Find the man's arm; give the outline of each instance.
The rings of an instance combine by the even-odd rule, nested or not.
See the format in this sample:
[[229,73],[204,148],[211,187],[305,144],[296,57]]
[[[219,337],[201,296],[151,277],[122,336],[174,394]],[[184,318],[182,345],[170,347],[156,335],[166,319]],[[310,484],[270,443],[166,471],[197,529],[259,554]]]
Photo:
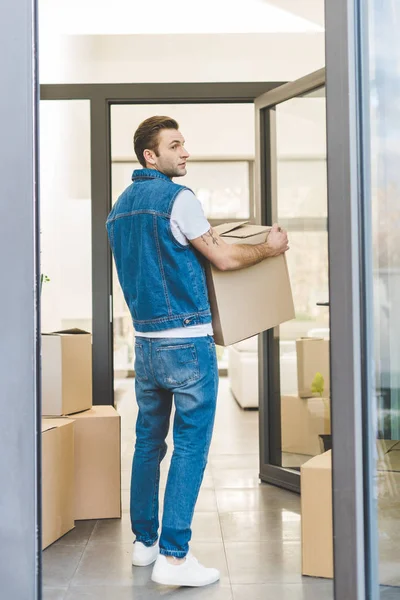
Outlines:
[[275,224],[272,228],[265,243],[253,245],[247,244],[227,244],[212,227],[207,233],[195,239],[190,240],[191,244],[213,264],[218,269],[224,271],[236,270],[254,265],[267,258],[277,256],[289,250],[287,234]]

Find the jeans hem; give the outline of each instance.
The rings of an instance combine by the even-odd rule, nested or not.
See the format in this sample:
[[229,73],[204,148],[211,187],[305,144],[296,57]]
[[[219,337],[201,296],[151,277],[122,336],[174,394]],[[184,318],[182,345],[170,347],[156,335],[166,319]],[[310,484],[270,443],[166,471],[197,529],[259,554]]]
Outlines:
[[170,550],[160,549],[160,553],[161,555],[173,557],[178,558],[184,558],[187,554],[187,552],[181,551],[176,551]]
[[137,536],[135,540],[136,543],[136,541],[141,543],[147,547],[151,547],[157,542],[158,538],[159,537],[156,537],[152,540],[148,540],[150,539],[138,536]]

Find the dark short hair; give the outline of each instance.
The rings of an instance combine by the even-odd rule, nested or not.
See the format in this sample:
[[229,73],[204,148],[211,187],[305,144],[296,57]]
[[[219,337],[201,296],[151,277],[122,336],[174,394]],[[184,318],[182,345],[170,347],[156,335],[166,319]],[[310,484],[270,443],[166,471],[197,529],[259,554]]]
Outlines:
[[147,119],[140,124],[135,133],[133,141],[135,153],[140,163],[143,167],[146,167],[146,162],[143,155],[144,150],[147,149],[153,150],[157,156],[159,142],[158,137],[160,130],[165,129],[179,129],[179,126],[176,120],[166,116],[154,116]]

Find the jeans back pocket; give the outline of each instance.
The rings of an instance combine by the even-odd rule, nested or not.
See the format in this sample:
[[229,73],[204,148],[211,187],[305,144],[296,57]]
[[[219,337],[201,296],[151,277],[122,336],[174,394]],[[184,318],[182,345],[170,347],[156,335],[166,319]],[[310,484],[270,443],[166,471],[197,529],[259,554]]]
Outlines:
[[157,348],[157,359],[158,366],[156,374],[162,385],[168,388],[172,386],[183,385],[189,382],[198,380],[200,376],[198,359],[195,344],[187,344],[171,345]]

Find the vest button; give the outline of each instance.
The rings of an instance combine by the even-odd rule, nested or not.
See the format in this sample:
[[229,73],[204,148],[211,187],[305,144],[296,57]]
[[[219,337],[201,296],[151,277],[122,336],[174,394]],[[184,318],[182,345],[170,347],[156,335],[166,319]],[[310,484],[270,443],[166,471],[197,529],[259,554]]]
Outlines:
[[184,324],[187,324],[191,321],[189,319],[185,319],[184,322]]

